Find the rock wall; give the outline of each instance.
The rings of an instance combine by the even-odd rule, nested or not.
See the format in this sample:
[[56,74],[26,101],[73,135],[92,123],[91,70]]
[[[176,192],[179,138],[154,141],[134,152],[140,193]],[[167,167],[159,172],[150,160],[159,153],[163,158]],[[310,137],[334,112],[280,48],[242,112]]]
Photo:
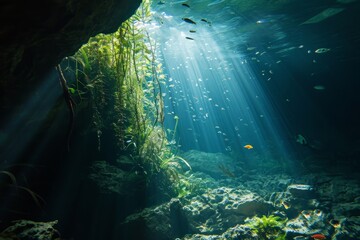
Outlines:
[[90,37],[100,33],[109,33],[115,31],[120,25],[124,21],[132,15],[139,5],[142,0],[105,0],[101,1],[91,0],[69,0],[63,1],[59,0],[37,1],[13,0],[14,1],[6,0],[1,2],[0,11],[1,24],[0,31],[0,105],[8,104],[23,93],[27,93],[31,92],[32,88],[40,78],[44,74],[64,57],[74,54],[82,44],[86,43]]

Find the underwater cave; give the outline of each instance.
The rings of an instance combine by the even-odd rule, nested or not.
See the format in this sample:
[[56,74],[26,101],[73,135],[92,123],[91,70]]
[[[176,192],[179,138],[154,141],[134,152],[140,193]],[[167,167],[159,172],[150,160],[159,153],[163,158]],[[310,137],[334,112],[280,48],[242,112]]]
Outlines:
[[51,240],[153,239],[157,240],[178,239],[308,240],[317,239],[350,240],[360,239],[360,70],[360,27],[360,0],[283,1],[269,0],[105,0],[100,2],[95,0],[31,2],[15,0],[0,2],[1,29],[0,39],[0,239]]

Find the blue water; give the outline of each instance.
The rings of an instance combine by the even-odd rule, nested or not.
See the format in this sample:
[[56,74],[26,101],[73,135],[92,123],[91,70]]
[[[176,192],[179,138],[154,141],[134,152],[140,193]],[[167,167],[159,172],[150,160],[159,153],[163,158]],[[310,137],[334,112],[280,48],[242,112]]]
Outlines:
[[[165,130],[173,153],[183,157],[192,165],[192,172],[186,165],[182,170],[185,180],[195,182],[204,176],[203,190],[221,187],[226,183],[226,187],[252,186],[251,191],[258,192],[271,179],[278,188],[269,190],[269,195],[277,191],[285,191],[287,183],[306,183],[318,180],[326,190],[330,180],[341,174],[347,177],[355,175],[360,149],[360,100],[359,96],[360,84],[360,30],[356,24],[360,21],[360,3],[352,0],[322,1],[201,0],[181,1],[164,1],[153,1],[152,8],[153,20],[144,26],[156,43],[156,57],[162,65],[164,77],[161,84],[165,110]],[[5,164],[25,163],[17,179],[20,186],[25,186],[44,197],[47,203],[44,213],[34,208],[32,196],[24,190],[25,198],[19,200],[18,206],[34,212],[34,218],[46,221],[58,219],[65,236],[90,239],[120,239],[113,236],[126,229],[119,228],[126,216],[163,201],[164,193],[158,167],[149,185],[147,169],[136,162],[132,155],[119,157],[119,151],[112,127],[112,108],[103,110],[106,125],[100,132],[93,123],[93,109],[79,101],[75,127],[71,142],[71,151],[67,153],[65,139],[69,118],[57,77],[56,72],[52,72],[23,105],[14,110],[16,114],[9,116],[0,135],[1,157],[6,160]],[[329,195],[338,195],[342,205],[343,181],[334,184],[339,187],[338,194],[329,191]],[[10,196],[2,209],[6,210],[15,197]],[[23,218],[23,213],[10,213],[9,219],[16,219],[18,214]],[[348,187],[357,197],[357,184]],[[355,204],[352,193],[344,199]],[[127,185],[122,183],[128,180],[127,176],[134,181]],[[9,182],[9,175],[3,172],[2,176]],[[298,181],[298,176],[307,175],[305,179]],[[340,167],[348,167],[343,174]],[[205,174],[213,179],[209,183]],[[135,228],[134,233],[142,232]],[[94,175],[96,181],[89,178]],[[185,230],[180,234],[190,233]]]
[[[347,119],[359,118],[355,112],[343,110],[349,108],[349,98],[354,98],[353,103],[360,103],[353,91],[360,84],[354,81],[358,73],[346,73],[342,68],[359,61],[358,55],[353,53],[356,49],[346,43],[359,44],[358,35],[352,39],[342,38],[349,31],[341,27],[349,21],[344,14],[352,14],[358,5],[350,3],[279,3],[275,4],[240,1],[188,1],[190,8],[182,5],[183,1],[168,1],[163,4],[153,3],[154,22],[146,26],[158,43],[158,56],[162,61],[167,76],[163,91],[166,113],[165,127],[172,131],[175,125],[174,116],[180,117],[176,135],[176,145],[183,150],[196,149],[208,152],[240,152],[245,155],[252,151],[276,157],[290,158],[297,156],[300,145],[295,139],[299,133],[319,148],[326,151],[335,147],[345,151],[346,145],[337,141]],[[249,150],[244,148],[248,143],[255,148]],[[182,19],[187,17],[197,24],[187,22]],[[341,115],[336,120],[334,115]]]

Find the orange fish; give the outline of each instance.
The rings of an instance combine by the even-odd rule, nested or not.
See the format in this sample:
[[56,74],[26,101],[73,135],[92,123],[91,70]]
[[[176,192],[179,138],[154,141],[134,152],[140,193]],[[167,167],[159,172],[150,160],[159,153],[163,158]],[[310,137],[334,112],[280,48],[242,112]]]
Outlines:
[[317,240],[321,240],[326,239],[325,235],[321,234],[315,234],[310,237]]
[[339,220],[332,219],[331,221],[330,219],[330,224],[335,228],[340,228],[341,226],[341,224]]
[[249,144],[248,144],[244,146],[244,148],[249,149],[253,149],[253,146]]

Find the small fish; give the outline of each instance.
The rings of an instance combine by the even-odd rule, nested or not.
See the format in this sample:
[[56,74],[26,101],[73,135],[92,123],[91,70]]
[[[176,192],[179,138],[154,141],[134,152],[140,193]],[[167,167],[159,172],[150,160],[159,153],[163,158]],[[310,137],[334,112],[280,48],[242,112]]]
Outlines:
[[281,202],[285,209],[289,209],[291,206],[288,202],[284,201]]
[[209,24],[209,26],[211,26],[211,22],[204,18],[202,18],[201,21]]
[[311,236],[311,238],[319,240],[326,239],[326,236],[322,234],[315,234]]
[[253,146],[249,144],[248,144],[243,147],[249,150],[254,148],[253,147]]
[[190,33],[196,33],[196,30],[189,30]]
[[156,4],[161,5],[165,4],[165,2],[164,1],[160,1]]
[[184,6],[188,8],[190,8],[189,4],[185,3],[182,3],[182,6]]
[[317,209],[312,212],[318,216],[321,216],[322,215],[322,211]]
[[325,53],[331,50],[328,48],[320,48],[316,50],[315,49],[315,53],[322,54],[320,53]]
[[325,86],[321,85],[317,85],[313,87],[315,90],[319,90],[322,91],[320,90],[325,90]]
[[311,217],[311,212],[307,210],[303,210],[301,213],[308,221]]
[[194,40],[194,38],[188,37],[185,38],[189,40]]
[[191,24],[195,24],[196,26],[196,22],[189,18],[182,18],[182,20],[186,22]]
[[330,220],[329,224],[330,223],[334,228],[340,228],[341,226],[341,224],[339,220],[334,219]]

